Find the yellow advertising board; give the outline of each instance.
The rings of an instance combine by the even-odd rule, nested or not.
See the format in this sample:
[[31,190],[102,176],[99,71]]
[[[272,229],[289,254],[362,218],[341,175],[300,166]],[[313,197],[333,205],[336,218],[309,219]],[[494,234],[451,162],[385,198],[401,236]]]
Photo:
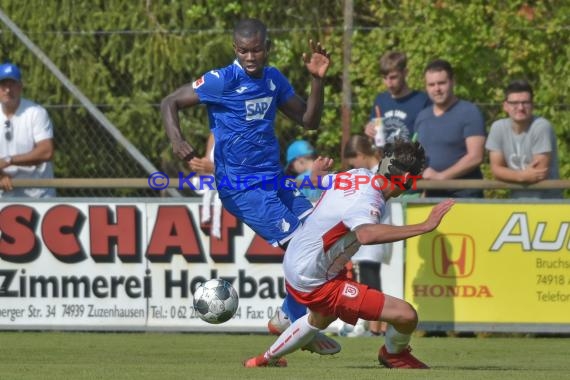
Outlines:
[[[552,324],[561,327],[563,331],[570,331],[570,204],[476,203],[457,203],[437,229],[428,234],[409,239],[406,244],[405,299],[417,308],[422,323],[459,326],[463,324],[474,325],[515,324]],[[406,211],[406,224],[412,224],[424,221],[434,204],[408,204]],[[562,331],[555,329],[539,329],[535,331]]]

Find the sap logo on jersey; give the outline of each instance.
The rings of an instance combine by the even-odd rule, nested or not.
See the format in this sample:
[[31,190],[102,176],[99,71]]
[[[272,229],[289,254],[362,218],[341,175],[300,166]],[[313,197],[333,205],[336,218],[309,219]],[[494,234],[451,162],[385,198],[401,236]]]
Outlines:
[[264,119],[265,115],[271,104],[273,97],[266,97],[245,101],[246,113],[246,120],[257,120]]

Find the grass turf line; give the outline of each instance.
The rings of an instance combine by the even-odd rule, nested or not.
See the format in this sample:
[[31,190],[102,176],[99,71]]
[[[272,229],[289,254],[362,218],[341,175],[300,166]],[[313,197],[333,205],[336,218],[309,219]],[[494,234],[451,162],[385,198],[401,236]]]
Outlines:
[[543,378],[551,380],[570,378],[570,361],[567,356],[570,351],[570,338],[412,338],[413,354],[433,368],[427,371],[413,370],[390,370],[380,366],[377,360],[378,347],[383,343],[383,338],[337,338],[344,348],[340,354],[323,357],[305,352],[297,352],[288,356],[289,368],[264,368],[244,369],[241,364],[244,359],[262,353],[275,339],[268,335],[169,333],[93,333],[71,332],[0,332],[0,379],[259,379],[379,379],[478,379],[532,379]]

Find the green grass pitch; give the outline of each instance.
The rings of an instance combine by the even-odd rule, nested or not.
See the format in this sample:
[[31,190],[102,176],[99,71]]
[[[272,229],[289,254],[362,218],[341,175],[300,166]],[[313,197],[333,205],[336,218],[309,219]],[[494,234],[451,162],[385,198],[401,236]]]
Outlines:
[[264,368],[244,369],[241,363],[243,359],[263,352],[274,340],[270,335],[170,333],[91,333],[69,332],[0,332],[0,379],[241,379],[316,379],[320,380],[341,379],[478,379],[518,379],[570,379],[570,338],[495,338],[436,338],[414,337],[412,341],[413,353],[433,368],[429,370],[392,370],[381,367],[377,360],[377,351],[384,338],[338,338],[344,349],[338,355],[323,357],[305,352],[297,352],[288,356],[289,367],[285,368]]

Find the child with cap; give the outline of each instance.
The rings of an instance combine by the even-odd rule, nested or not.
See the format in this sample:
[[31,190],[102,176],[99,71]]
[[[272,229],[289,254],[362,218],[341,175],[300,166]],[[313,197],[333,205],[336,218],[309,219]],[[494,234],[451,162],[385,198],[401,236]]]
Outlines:
[[296,140],[287,147],[286,158],[287,160],[285,168],[286,175],[296,177],[297,186],[302,194],[313,203],[318,200],[322,192],[317,185],[312,184],[310,180],[312,168],[315,158],[315,150],[311,144],[305,140]]

